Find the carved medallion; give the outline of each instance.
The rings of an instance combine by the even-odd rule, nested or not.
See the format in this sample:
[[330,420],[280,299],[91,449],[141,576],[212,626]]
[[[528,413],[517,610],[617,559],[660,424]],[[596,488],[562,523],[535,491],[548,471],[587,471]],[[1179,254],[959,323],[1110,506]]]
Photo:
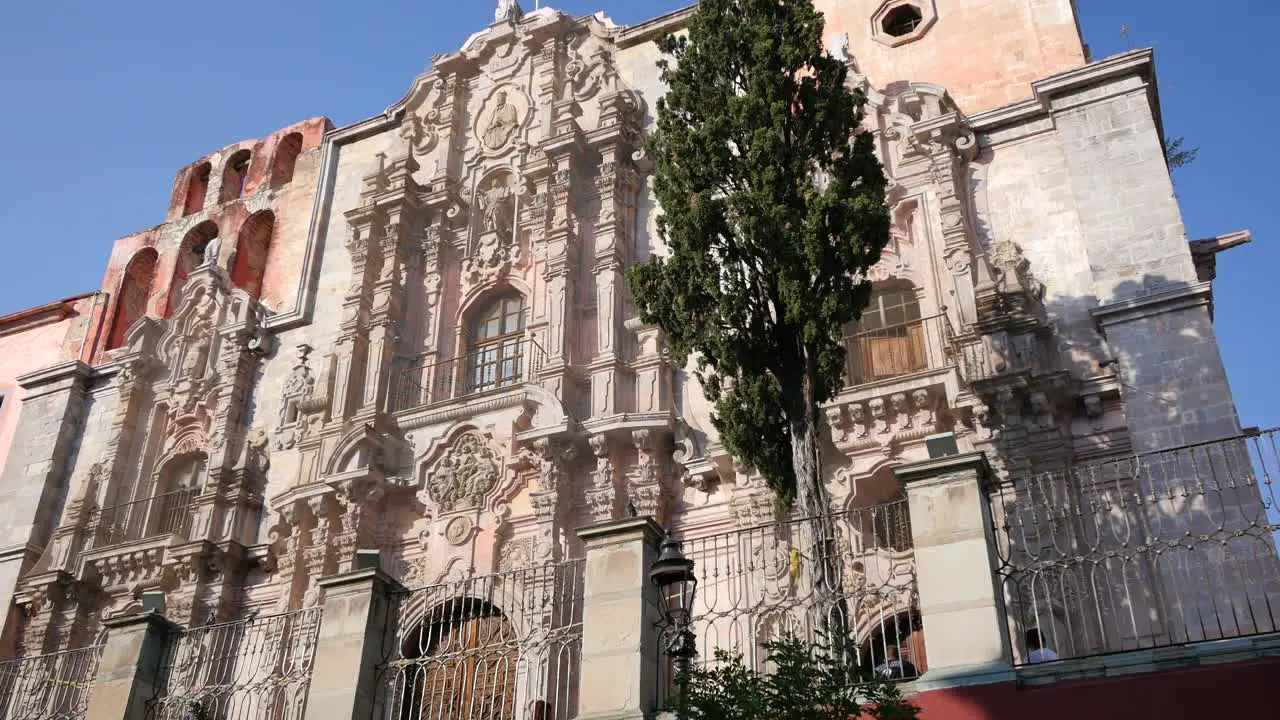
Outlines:
[[469,432],[460,436],[446,454],[439,459],[428,475],[426,490],[431,500],[444,511],[476,506],[498,483],[501,473],[501,464],[497,453],[485,443],[478,433]]
[[478,116],[476,128],[476,133],[484,150],[491,152],[499,151],[505,148],[519,127],[526,113],[526,102],[522,94],[513,87],[501,87],[494,91],[492,95],[487,99]]

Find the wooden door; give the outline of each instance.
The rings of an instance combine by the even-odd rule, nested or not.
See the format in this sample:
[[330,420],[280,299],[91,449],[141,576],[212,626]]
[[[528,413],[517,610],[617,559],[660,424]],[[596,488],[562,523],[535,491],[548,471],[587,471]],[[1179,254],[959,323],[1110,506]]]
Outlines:
[[431,660],[422,673],[422,720],[515,720],[517,647],[515,636],[505,616],[493,614],[457,621],[439,630],[441,636],[430,654]]

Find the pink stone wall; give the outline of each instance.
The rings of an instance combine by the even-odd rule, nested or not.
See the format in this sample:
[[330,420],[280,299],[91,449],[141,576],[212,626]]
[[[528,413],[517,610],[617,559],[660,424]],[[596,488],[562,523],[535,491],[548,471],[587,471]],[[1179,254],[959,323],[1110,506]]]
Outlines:
[[815,0],[815,6],[827,14],[827,38],[846,33],[849,37],[849,49],[861,71],[877,89],[899,81],[928,82],[944,86],[967,115],[1029,98],[1031,81],[1084,64],[1085,56],[1071,0],[909,0],[917,5],[935,7],[937,21],[916,40],[892,48],[873,38],[871,18],[890,0]]
[[91,294],[67,299],[47,306],[0,317],[0,398],[0,468],[0,475],[4,471],[9,449],[20,418],[23,391],[18,382],[18,377],[79,357],[84,344],[93,342],[100,320],[95,296]]

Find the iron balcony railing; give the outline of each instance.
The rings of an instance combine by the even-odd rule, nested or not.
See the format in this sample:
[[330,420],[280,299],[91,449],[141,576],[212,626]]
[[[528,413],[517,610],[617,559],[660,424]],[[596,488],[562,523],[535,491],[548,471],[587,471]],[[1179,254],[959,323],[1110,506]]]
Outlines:
[[[693,561],[698,582],[691,628],[697,640],[697,664],[714,664],[716,649],[741,654],[747,667],[768,671],[763,644],[791,635],[807,642],[842,643],[867,674],[894,680],[912,680],[927,669],[918,599],[915,558],[907,499],[902,497],[886,503],[813,518],[793,520],[683,540],[683,553]],[[659,646],[659,696],[669,699],[676,675],[671,659],[663,653],[673,640],[667,627]]]
[[161,680],[148,709],[148,720],[195,720],[201,718],[224,720],[300,720],[304,718],[322,617],[322,607],[187,629],[171,636],[161,670]]
[[0,720],[80,720],[87,712],[90,692],[99,668],[104,646],[98,645],[90,647],[0,662]]
[[176,535],[186,539],[191,529],[192,502],[199,492],[198,488],[185,488],[130,502],[103,508],[92,513],[90,522],[94,547],[102,547],[169,535]]
[[380,667],[375,720],[569,720],[577,716],[581,661],[584,560],[577,559],[481,576],[411,590],[395,595],[397,621],[394,640],[388,643],[390,655]]
[[1013,478],[991,490],[991,504],[1011,642],[1019,665],[1263,634],[1280,631],[1280,561],[1277,554],[1277,533],[1280,529],[1274,482],[1278,468],[1277,430]]
[[431,405],[467,396],[513,387],[532,380],[535,374],[545,361],[545,352],[533,338],[517,338],[497,342],[474,349],[464,355],[437,361],[420,361],[403,366],[394,374],[393,403],[396,409],[402,410]]
[[948,364],[951,332],[946,315],[941,314],[934,316],[844,337],[842,343],[846,351],[846,387],[853,387],[922,371],[942,368]]

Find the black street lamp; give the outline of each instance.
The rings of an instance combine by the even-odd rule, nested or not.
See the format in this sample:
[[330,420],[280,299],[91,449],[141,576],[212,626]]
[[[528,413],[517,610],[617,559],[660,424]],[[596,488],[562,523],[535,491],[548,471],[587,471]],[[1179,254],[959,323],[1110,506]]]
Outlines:
[[687,677],[693,658],[697,655],[696,638],[691,629],[693,608],[697,585],[693,561],[683,555],[681,543],[668,535],[661,544],[659,555],[650,568],[649,575],[651,582],[657,587],[660,597],[660,608],[665,626],[672,630],[663,652],[675,661],[680,683],[679,690],[682,698],[685,694]]

